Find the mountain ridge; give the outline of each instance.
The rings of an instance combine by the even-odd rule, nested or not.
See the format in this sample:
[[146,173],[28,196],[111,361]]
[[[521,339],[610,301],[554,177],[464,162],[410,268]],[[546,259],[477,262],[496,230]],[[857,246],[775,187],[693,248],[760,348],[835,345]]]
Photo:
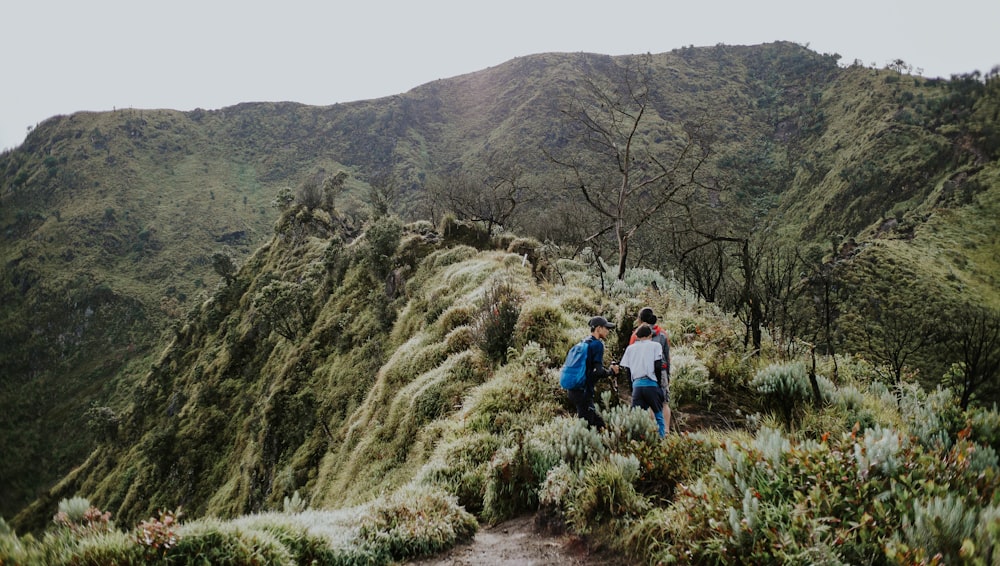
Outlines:
[[[126,406],[162,343],[184,326],[185,316],[216,293],[212,256],[221,250],[243,261],[268,240],[278,215],[269,205],[278,190],[345,169],[350,175],[341,205],[344,212],[360,211],[372,176],[385,169],[396,175],[402,194],[399,207],[414,210],[436,177],[455,171],[476,171],[493,152],[507,152],[531,174],[540,191],[554,202],[565,186],[539,148],[571,147],[570,129],[559,113],[565,101],[579,95],[587,79],[613,80],[621,65],[638,57],[572,53],[525,56],[482,71],[434,81],[394,96],[318,107],[291,102],[244,103],[218,110],[119,110],[101,113],[83,112],[44,121],[18,149],[0,155],[0,224],[3,228],[3,349],[0,366],[6,379],[4,405],[15,407],[2,423],[3,443],[24,454],[2,471],[4,514],[10,514],[85,458],[101,426],[85,427],[94,409]],[[652,57],[656,111],[663,124],[649,140],[666,148],[687,120],[713,115],[720,152],[737,155],[745,163],[765,162],[758,180],[747,180],[748,193],[778,202],[766,206],[781,231],[810,244],[827,246],[828,238],[890,239],[918,246],[906,256],[939,256],[946,267],[927,267],[929,274],[952,273],[944,287],[976,291],[975,301],[997,304],[995,239],[978,238],[966,255],[960,242],[973,237],[954,225],[927,224],[942,204],[980,233],[998,233],[988,211],[996,200],[996,81],[931,81],[890,70],[837,66],[836,55],[821,55],[789,42],[762,45],[680,49]],[[559,216],[549,201],[541,214],[524,214],[518,226],[530,235],[550,236]],[[54,449],[55,440],[80,429],[79,441]],[[935,238],[922,237],[931,225],[939,231]],[[787,186],[771,186],[773,179],[788,179]]]

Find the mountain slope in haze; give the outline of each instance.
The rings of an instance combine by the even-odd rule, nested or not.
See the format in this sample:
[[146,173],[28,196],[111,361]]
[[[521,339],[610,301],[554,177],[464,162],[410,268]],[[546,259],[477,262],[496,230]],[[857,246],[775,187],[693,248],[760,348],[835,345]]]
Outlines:
[[[117,424],[118,415],[133,401],[166,340],[172,340],[208,298],[217,296],[220,277],[213,269],[213,254],[222,251],[242,261],[269,239],[278,213],[269,205],[279,190],[346,170],[350,176],[339,209],[346,214],[362,210],[361,198],[375,174],[392,171],[401,189],[400,212],[422,211],[421,198],[437,176],[458,171],[480,171],[490,154],[507,154],[527,172],[530,183],[549,198],[515,221],[520,232],[541,237],[557,235],[561,216],[550,212],[566,182],[541,149],[573,149],[575,141],[561,111],[593,80],[616,80],[629,58],[577,53],[525,56],[483,71],[430,83],[393,97],[322,107],[288,103],[249,103],[214,111],[126,110],[55,117],[36,128],[21,147],[0,156],[0,309],[2,406],[11,408],[0,419],[0,443],[16,455],[0,463],[0,513],[9,516],[80,462]],[[999,94],[997,77],[931,81],[889,70],[837,66],[837,59],[786,42],[746,47],[687,48],[652,56],[650,74],[658,136],[647,141],[665,151],[682,136],[685,123],[709,121],[718,155],[717,176],[762,204],[765,217],[786,237],[796,242],[879,241],[889,260],[905,257],[920,278],[984,304],[1000,304],[997,283],[998,122]]]

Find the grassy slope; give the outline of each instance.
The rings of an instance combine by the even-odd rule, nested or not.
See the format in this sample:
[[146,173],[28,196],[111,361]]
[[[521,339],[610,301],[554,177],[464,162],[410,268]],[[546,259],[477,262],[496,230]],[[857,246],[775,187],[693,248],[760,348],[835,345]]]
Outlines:
[[[606,73],[612,58],[586,54],[548,54],[517,59],[491,69],[425,85],[401,96],[322,108],[286,103],[247,104],[212,112],[132,111],[101,114],[82,113],[51,120],[33,132],[25,146],[3,158],[3,284],[5,341],[18,346],[5,354],[4,404],[18,407],[0,427],[5,446],[20,446],[25,456],[6,461],[0,475],[11,491],[1,498],[8,514],[81,459],[92,442],[86,433],[72,436],[80,443],[61,443],[57,453],[51,440],[82,429],[83,412],[91,402],[124,410],[140,377],[157,353],[159,333],[211,293],[217,279],[207,260],[213,251],[224,248],[243,256],[268,236],[274,216],[267,203],[279,186],[294,186],[307,176],[344,167],[359,175],[391,166],[403,181],[418,186],[429,174],[478,161],[493,150],[511,151],[523,163],[545,169],[538,145],[564,141],[562,128],[553,118],[585,73]],[[720,143],[727,148],[762,135],[796,143],[784,151],[801,168],[794,185],[781,197],[780,220],[789,233],[824,242],[830,234],[867,236],[887,212],[899,211],[915,225],[932,212],[928,229],[917,228],[918,239],[885,243],[906,258],[946,256],[958,271],[954,275],[985,301],[997,303],[995,222],[990,214],[997,184],[994,168],[975,172],[986,190],[964,207],[928,208],[919,196],[940,194],[953,170],[946,166],[926,181],[891,196],[874,184],[850,195],[840,174],[873,156],[919,170],[932,157],[911,151],[897,131],[941,147],[941,135],[894,122],[894,109],[917,107],[920,95],[935,96],[938,91],[901,82],[892,83],[866,69],[834,70],[828,60],[791,43],[762,46],[685,49],[655,56],[658,113],[673,133],[682,121],[708,114],[721,117]],[[215,238],[242,229],[249,234],[246,245],[227,246]],[[907,181],[913,169],[899,167],[889,178]],[[365,185],[355,177],[349,188],[355,192]],[[926,273],[938,275],[944,271],[928,263]],[[909,90],[917,93],[910,103],[900,98]]]

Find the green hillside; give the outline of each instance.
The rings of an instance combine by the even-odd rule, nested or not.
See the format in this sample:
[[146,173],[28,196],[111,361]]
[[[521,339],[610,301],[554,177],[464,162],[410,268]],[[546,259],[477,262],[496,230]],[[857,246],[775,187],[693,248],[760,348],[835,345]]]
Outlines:
[[[538,241],[507,236],[487,239],[466,223],[403,223],[391,216],[374,221],[360,239],[344,241],[329,211],[295,205],[283,215],[273,239],[257,250],[227,284],[188,317],[121,411],[105,413],[104,437],[85,463],[15,518],[19,532],[45,529],[44,535],[19,537],[0,521],[0,559],[18,563],[243,563],[255,561],[277,564],[391,564],[440,552],[473,536],[478,521],[491,524],[526,512],[626,562],[740,563],[917,563],[939,554],[950,560],[987,560],[999,550],[1000,512],[997,507],[1000,416],[994,409],[960,410],[947,390],[928,394],[912,383],[890,388],[863,358],[822,356],[810,371],[808,351],[789,354],[769,339],[760,358],[745,355],[736,321],[656,272],[635,268],[601,293],[599,272],[592,263],[548,257]],[[607,379],[597,389],[607,428],[596,431],[571,414],[557,374],[564,350],[586,333],[587,318],[600,312],[620,325],[607,344],[609,357],[619,357],[627,342],[635,312],[651,304],[673,339],[671,394],[677,431],[662,440],[646,411],[628,409],[628,385]]]
[[[318,286],[310,310],[289,321],[296,354],[275,352],[262,336],[251,299],[274,278],[285,281],[302,266],[275,255],[292,243],[272,238],[279,215],[271,203],[279,194],[347,171],[346,186],[328,226],[301,221],[317,248],[339,239],[346,246],[364,225],[370,196],[381,175],[389,175],[397,191],[390,208],[406,221],[439,220],[448,207],[428,195],[457,172],[482,180],[496,155],[521,168],[525,199],[504,228],[543,241],[567,245],[562,255],[571,255],[600,219],[577,206],[580,196],[546,153],[574,154],[582,147],[564,110],[583,98],[589,81],[613,84],[638,59],[578,53],[525,56],[490,69],[428,84],[384,99],[321,107],[287,103],[256,103],[209,111],[127,110],[54,117],[36,128],[21,147],[0,156],[0,345],[1,443],[12,456],[0,463],[0,515],[11,517],[40,495],[46,503],[26,512],[30,522],[52,515],[49,487],[66,476],[58,492],[102,493],[130,520],[159,507],[190,501],[192,511],[235,514],[276,504],[289,490],[274,490],[274,477],[295,488],[320,480],[287,474],[320,474],[334,494],[343,489],[345,471],[373,467],[357,455],[347,429],[373,426],[375,415],[355,412],[381,383],[374,376],[415,334],[414,327],[371,345],[379,325],[407,315],[400,298],[419,269],[415,256],[389,285],[385,264],[366,276],[357,265],[338,276],[373,277],[366,290],[393,288],[384,302],[356,290],[324,308]],[[940,313],[960,304],[999,306],[997,226],[1000,86],[995,74],[930,81],[893,70],[837,66],[837,56],[817,54],[793,43],[687,48],[651,56],[649,71],[651,111],[639,137],[652,154],[670,155],[693,123],[699,125],[713,156],[704,169],[705,192],[687,204],[710,223],[699,227],[729,238],[755,237],[760,248],[796,247],[817,264],[839,257],[841,328],[825,347],[844,352],[864,350],[863,299],[882,287]],[[638,230],[629,266],[676,273],[681,286],[693,286],[689,271],[654,228],[677,221],[665,216]],[[276,404],[184,413],[204,436],[189,438],[162,424],[200,395],[227,397],[236,390]],[[344,394],[317,416],[319,401],[293,392],[315,376],[326,341],[337,342],[340,356],[325,379]],[[950,361],[937,352],[916,360],[923,382],[936,383]],[[203,445],[225,455],[218,459],[199,456],[184,468],[201,479],[192,483],[171,475],[169,461],[207,453]],[[228,286],[212,264],[220,251],[244,266]],[[241,419],[273,413],[306,425],[242,426]],[[126,450],[140,450],[151,467],[122,468]],[[614,242],[595,239],[589,247],[613,265]],[[720,307],[734,294],[741,281],[731,274],[720,289]],[[343,332],[344,318],[367,320],[371,328]],[[219,380],[194,392],[195,369]],[[418,466],[419,459],[397,477],[400,484]],[[242,455],[223,450],[234,443],[247,447]],[[148,491],[150,482],[166,482],[170,489]],[[115,444],[114,458],[95,457]],[[608,167],[591,155],[588,167]],[[163,438],[142,440],[154,428]]]

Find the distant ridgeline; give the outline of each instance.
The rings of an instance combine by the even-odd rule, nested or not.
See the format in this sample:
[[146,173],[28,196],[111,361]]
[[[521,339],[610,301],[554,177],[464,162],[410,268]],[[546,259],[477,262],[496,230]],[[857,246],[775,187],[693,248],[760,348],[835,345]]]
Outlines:
[[[323,506],[358,502],[410,479],[434,447],[433,420],[456,410],[465,392],[501,364],[509,346],[541,343],[553,365],[591,311],[631,312],[640,299],[609,299],[622,242],[628,244],[624,265],[669,274],[698,299],[738,319],[746,353],[758,347],[763,333],[787,353],[810,343],[820,354],[860,352],[885,367],[886,381],[916,380],[931,386],[961,371],[948,337],[964,333],[963,323],[1000,308],[1000,129],[1000,83],[995,72],[932,81],[894,68],[839,67],[838,58],[782,42],[764,45],[687,48],[643,58],[579,54],[538,54],[380,99],[321,107],[289,103],[249,103],[214,111],[124,110],[53,117],[38,126],[21,147],[0,156],[0,446],[0,514],[24,529],[39,529],[52,518],[58,500],[80,492],[126,524],[180,504],[190,513],[227,516],[274,507],[298,489]],[[643,103],[642,119],[625,137],[638,161],[620,170],[612,129],[591,120],[601,108],[626,110]],[[486,296],[507,292],[525,301],[516,324],[496,335],[479,326]],[[551,294],[547,285],[571,285],[559,258],[575,257],[595,269],[570,298]],[[611,204],[627,169],[635,197],[611,219],[594,208]],[[658,165],[678,163],[685,173],[644,191],[642,183]],[[1000,400],[994,382],[985,382],[966,401]],[[534,319],[522,319],[533,301],[544,303]],[[615,234],[615,220],[636,230]],[[698,324],[675,323],[694,336]],[[446,212],[459,221],[439,223]]]

